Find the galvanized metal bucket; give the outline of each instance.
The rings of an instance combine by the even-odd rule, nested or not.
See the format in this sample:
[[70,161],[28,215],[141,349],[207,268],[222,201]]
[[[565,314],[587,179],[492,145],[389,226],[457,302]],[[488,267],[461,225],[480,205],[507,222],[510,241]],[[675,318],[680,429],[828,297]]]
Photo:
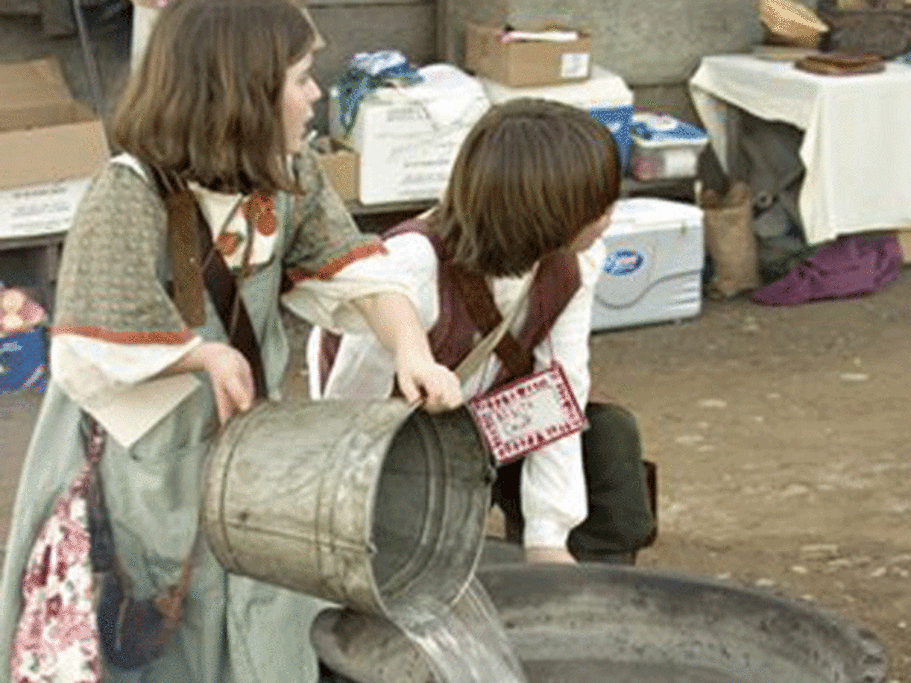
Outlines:
[[425,596],[448,604],[456,599],[470,579],[479,559],[493,476],[491,465],[471,418],[464,408],[437,416],[411,410],[402,400],[393,399],[378,401],[265,402],[230,421],[210,451],[203,483],[202,528],[212,551],[226,570],[374,613],[389,614],[389,610]]

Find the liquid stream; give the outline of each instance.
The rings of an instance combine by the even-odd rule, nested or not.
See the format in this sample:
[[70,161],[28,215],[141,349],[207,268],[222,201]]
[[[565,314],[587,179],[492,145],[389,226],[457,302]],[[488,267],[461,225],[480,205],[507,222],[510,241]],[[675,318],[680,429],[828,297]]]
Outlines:
[[477,579],[472,578],[463,594],[452,607],[428,597],[398,609],[389,617],[423,652],[435,674],[438,683],[528,683],[521,664],[516,656],[497,612],[487,592]]

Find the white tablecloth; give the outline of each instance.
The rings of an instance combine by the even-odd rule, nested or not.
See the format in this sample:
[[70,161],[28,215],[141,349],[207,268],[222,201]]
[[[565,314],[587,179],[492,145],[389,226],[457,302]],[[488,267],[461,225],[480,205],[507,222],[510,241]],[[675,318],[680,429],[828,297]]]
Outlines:
[[911,227],[911,67],[898,63],[888,63],[883,73],[846,76],[826,76],[811,74],[795,68],[792,62],[777,61],[746,55],[719,55],[705,57],[689,83],[695,107],[707,129],[722,165],[727,163],[726,108],[731,104],[765,120],[787,122],[805,131],[799,154],[807,172],[799,195],[799,206],[807,244],[815,244],[850,233]]

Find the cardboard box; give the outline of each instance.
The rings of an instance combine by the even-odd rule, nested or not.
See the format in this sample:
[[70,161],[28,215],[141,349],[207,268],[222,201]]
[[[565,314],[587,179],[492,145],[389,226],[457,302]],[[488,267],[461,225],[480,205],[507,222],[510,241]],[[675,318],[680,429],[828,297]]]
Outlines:
[[557,84],[587,79],[590,73],[591,37],[587,32],[578,31],[578,39],[558,42],[542,39],[527,39],[509,40],[509,33],[501,28],[468,23],[466,27],[465,64],[467,70],[509,86],[525,86]]
[[79,200],[87,187],[90,178],[110,156],[102,121],[89,108],[74,99],[67,88],[58,63],[52,57],[40,60],[0,65],[0,237],[20,237],[65,231],[69,226]]
[[488,78],[479,78],[488,97],[494,105],[517,98],[530,97],[553,100],[586,110],[608,128],[616,140],[620,154],[622,167],[626,169],[631,143],[630,136],[634,97],[633,92],[619,75],[596,65],[591,65],[591,77],[583,81],[549,86],[517,87],[507,86]]
[[419,69],[423,82],[405,87],[381,87],[360,100],[353,126],[346,134],[340,118],[341,105],[337,88],[330,89],[329,104],[329,135],[341,140],[358,152],[358,199],[364,205],[434,199],[440,196],[445,187],[457,152],[469,129],[489,107],[490,103],[478,81],[451,64],[432,64]]
[[332,185],[343,201],[348,202],[358,201],[358,167],[359,161],[357,152],[340,141],[327,137],[323,137],[317,141],[318,163]]

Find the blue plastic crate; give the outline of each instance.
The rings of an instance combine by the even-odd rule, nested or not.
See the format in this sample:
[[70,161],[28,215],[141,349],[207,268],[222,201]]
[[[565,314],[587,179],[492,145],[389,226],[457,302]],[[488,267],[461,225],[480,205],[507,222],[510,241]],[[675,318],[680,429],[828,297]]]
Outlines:
[[627,168],[632,141],[631,132],[632,125],[633,105],[621,105],[608,107],[594,107],[589,110],[591,115],[607,127],[615,138],[621,158],[621,166],[623,170]]

